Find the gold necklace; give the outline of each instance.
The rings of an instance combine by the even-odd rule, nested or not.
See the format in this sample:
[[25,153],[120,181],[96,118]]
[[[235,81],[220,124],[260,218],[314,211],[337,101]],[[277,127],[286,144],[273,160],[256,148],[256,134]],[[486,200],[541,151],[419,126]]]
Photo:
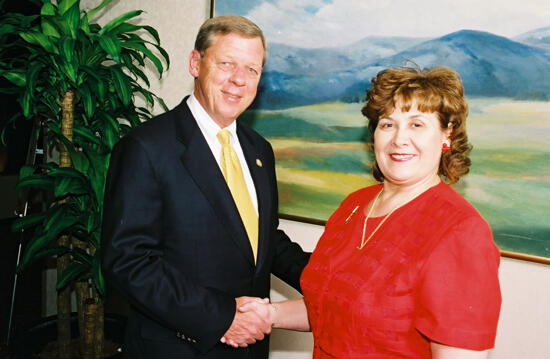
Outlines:
[[396,209],[400,207],[399,205],[393,208],[382,220],[369,236],[365,241],[365,234],[367,222],[369,218],[372,213],[378,199],[383,191],[383,188],[376,196],[370,209],[364,221],[362,234],[361,245],[355,248],[359,251],[363,249],[364,247],[374,235],[383,224],[386,220]]

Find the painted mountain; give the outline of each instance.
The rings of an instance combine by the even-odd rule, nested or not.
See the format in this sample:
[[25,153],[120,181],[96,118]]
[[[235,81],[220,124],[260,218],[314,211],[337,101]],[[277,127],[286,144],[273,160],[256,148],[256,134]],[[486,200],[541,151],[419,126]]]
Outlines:
[[448,66],[461,73],[467,96],[500,97],[508,97],[517,99],[550,100],[550,54],[540,46],[532,46],[534,40],[527,37],[523,38],[523,43],[485,32],[468,30],[463,30],[432,40],[404,38],[367,38],[347,47],[326,49],[307,49],[293,48],[283,45],[273,44],[270,52],[270,57],[260,84],[260,93],[255,105],[265,109],[284,108],[330,101],[358,102],[363,100],[365,91],[370,85],[370,79],[383,68],[401,66],[411,60],[423,67],[430,67],[438,65]]
[[546,50],[550,55],[550,26],[542,28],[533,30],[518,36],[514,38],[514,40],[528,45],[541,48]]

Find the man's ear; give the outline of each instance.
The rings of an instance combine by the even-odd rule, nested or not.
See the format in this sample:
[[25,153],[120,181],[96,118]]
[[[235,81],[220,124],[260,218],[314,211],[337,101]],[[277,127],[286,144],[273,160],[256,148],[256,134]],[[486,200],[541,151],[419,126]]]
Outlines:
[[195,49],[190,53],[189,60],[189,72],[195,79],[199,76],[200,65],[201,61],[201,55],[199,51]]

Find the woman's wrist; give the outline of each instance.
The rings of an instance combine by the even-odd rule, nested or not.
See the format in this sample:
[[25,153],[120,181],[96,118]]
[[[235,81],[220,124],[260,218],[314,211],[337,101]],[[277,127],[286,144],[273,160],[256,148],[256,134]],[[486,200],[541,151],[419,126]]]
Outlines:
[[277,327],[277,322],[276,324],[277,318],[277,312],[279,311],[278,304],[279,303],[270,303],[270,311],[269,309],[271,325],[273,327]]

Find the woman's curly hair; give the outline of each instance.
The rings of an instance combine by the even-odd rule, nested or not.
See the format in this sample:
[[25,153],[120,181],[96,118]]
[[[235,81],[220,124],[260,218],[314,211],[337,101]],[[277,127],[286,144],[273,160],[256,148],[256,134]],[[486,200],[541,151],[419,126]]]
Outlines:
[[[450,68],[444,67],[437,67],[422,70],[418,68],[408,67],[400,67],[382,70],[371,80],[372,88],[367,90],[366,103],[362,109],[362,114],[368,118],[368,128],[373,138],[380,118],[393,112],[397,103],[401,103],[403,112],[409,111],[414,102],[420,112],[435,113],[439,116],[442,131],[451,127],[450,141],[451,150],[447,152],[442,152],[438,173],[446,177],[448,184],[456,183],[460,177],[468,173],[471,162],[468,155],[472,147],[469,143],[466,132],[466,118],[468,114],[468,105],[464,97],[464,90],[459,74]],[[376,180],[383,181],[384,177],[376,162],[373,166],[373,175]]]

